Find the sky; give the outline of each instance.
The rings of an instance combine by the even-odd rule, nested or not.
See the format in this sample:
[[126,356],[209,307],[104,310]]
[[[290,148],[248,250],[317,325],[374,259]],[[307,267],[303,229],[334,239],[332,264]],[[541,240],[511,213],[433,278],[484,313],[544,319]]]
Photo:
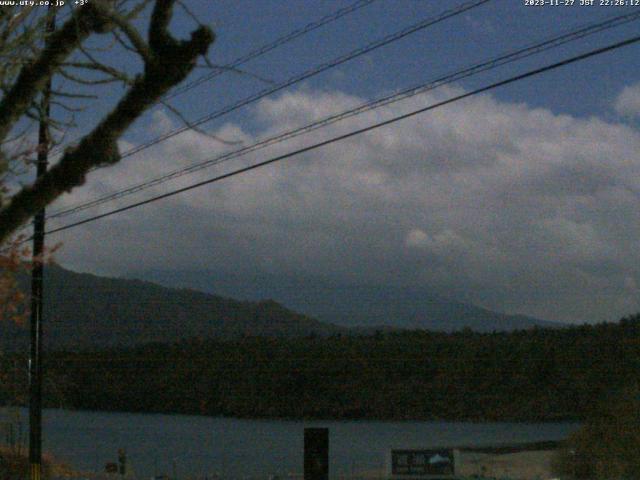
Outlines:
[[[63,243],[55,258],[68,269],[105,275],[143,278],[146,271],[231,272],[251,277],[262,274],[302,278],[321,278],[336,285],[421,286],[498,311],[573,323],[611,321],[640,310],[640,208],[640,46],[636,44],[440,108],[259,169],[48,237],[48,243]],[[120,164],[91,173],[86,184],[61,198],[48,211],[54,212],[208,159],[494,57],[618,14],[640,12],[640,6],[550,6],[526,6],[524,0],[494,0],[286,88],[200,126],[204,133],[190,130],[124,159]],[[169,101],[190,122],[419,22],[467,2],[455,0],[378,0],[245,64]],[[637,35],[639,22],[634,22],[398,102],[74,215],[49,221],[53,228],[179,188],[382,121],[554,62]],[[194,18],[214,29],[217,37],[208,57],[214,65],[225,65],[244,54],[349,5],[354,1],[185,0],[191,14],[177,8],[172,28],[183,35],[194,28]],[[161,106],[148,111],[120,141],[122,152],[185,124],[171,110]],[[96,122],[122,90],[107,91],[79,118],[77,136]],[[137,68],[113,52],[105,52],[127,68]],[[187,81],[209,72],[201,67]]]

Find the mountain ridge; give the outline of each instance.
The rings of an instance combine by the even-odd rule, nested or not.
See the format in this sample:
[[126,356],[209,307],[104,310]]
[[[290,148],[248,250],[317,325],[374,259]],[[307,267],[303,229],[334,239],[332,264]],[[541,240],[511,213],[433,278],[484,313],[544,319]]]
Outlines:
[[137,274],[165,285],[186,286],[211,293],[252,301],[271,297],[288,308],[320,320],[348,327],[371,329],[389,327],[409,329],[422,329],[451,332],[467,327],[480,332],[507,331],[537,327],[544,328],[563,328],[565,324],[543,320],[524,315],[500,313],[468,302],[459,301],[434,292],[428,287],[410,287],[345,284],[338,284],[322,279],[285,277],[274,275],[243,275],[202,271],[148,271]]
[[[180,341],[193,338],[227,340],[244,336],[285,337],[348,335],[370,335],[376,332],[398,329],[460,330],[466,327],[480,331],[524,329],[547,324],[525,316],[520,323],[517,316],[508,316],[470,305],[434,297],[417,301],[414,293],[404,295],[396,289],[360,290],[344,291],[342,297],[329,290],[307,285],[283,285],[270,291],[273,295],[266,299],[240,300],[192,288],[161,285],[147,280],[103,277],[91,274],[74,272],[53,264],[45,269],[45,327],[44,344],[46,349],[84,349],[129,347],[144,343]],[[0,348],[6,351],[25,348],[28,344],[28,330],[5,322],[0,327]],[[424,322],[425,317],[449,320],[445,328]],[[414,325],[400,320],[421,311]],[[25,276],[20,279],[22,288],[28,291],[29,279]],[[295,300],[295,294],[299,299],[306,299],[312,313],[305,311],[305,304]],[[237,293],[242,294],[241,290],[235,287]]]

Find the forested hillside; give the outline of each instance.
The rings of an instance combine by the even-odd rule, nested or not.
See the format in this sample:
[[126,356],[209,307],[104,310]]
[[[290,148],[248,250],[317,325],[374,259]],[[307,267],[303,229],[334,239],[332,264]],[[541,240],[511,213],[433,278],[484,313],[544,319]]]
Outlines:
[[[99,352],[50,354],[46,360],[48,405],[85,409],[171,412],[251,417],[513,420],[540,421],[583,418],[594,403],[615,392],[618,387],[635,383],[640,377],[640,316],[616,323],[556,330],[538,330],[507,333],[481,334],[469,331],[450,334],[420,331],[383,333],[365,337],[343,336],[269,339],[248,337],[234,341],[192,341]],[[4,391],[5,402],[14,394]]]
[[[45,346],[49,349],[71,348],[75,349],[128,347],[150,342],[171,342],[192,337],[227,339],[236,338],[244,335],[277,336],[325,335],[342,332],[346,329],[296,313],[273,301],[268,300],[258,302],[240,301],[187,289],[173,289],[142,281],[106,278],[88,274],[80,274],[53,265],[46,268],[44,305],[45,317]],[[28,349],[28,328],[21,328],[8,322],[0,322],[0,350],[11,351]],[[22,280],[25,291],[28,291],[29,279],[25,276]]]

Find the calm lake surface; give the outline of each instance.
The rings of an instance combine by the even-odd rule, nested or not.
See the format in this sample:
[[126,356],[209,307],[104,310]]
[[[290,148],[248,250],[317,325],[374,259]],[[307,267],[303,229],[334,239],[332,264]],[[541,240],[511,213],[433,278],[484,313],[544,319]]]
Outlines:
[[[522,424],[510,423],[490,423],[480,424],[457,422],[301,421],[247,420],[227,418],[176,415],[82,412],[59,410],[45,410],[43,418],[43,433],[44,449],[79,469],[86,471],[103,471],[106,462],[117,462],[117,449],[126,448],[129,463],[137,477],[144,478],[164,474],[181,478],[210,476],[214,474],[238,478],[253,476],[283,475],[302,472],[303,432],[304,427],[328,427],[330,436],[330,471],[333,476],[383,469],[387,452],[392,448],[415,448],[467,444],[487,445],[495,443],[560,440],[579,426],[574,423]],[[23,420],[28,418],[27,412],[23,411]]]

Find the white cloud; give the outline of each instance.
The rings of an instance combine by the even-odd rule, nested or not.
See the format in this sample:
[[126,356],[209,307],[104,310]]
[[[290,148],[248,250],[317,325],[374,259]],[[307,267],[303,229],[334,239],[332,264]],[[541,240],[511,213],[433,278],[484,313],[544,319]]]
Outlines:
[[615,101],[614,106],[616,112],[622,116],[631,118],[640,116],[640,82],[631,86],[625,87]]
[[407,246],[412,247],[421,247],[429,244],[430,239],[426,233],[420,229],[413,229],[407,233],[405,242]]
[[[499,309],[574,321],[613,319],[640,307],[627,286],[640,282],[637,241],[640,236],[640,158],[640,133],[629,126],[609,123],[597,118],[581,119],[481,96],[470,99],[230,179],[69,232],[60,259],[75,268],[113,273],[153,268],[200,269],[205,268],[249,272],[264,270],[366,282],[432,285],[442,290],[462,291],[478,303]],[[88,185],[60,203],[77,202],[228,151],[229,147],[191,131],[92,176]],[[434,102],[460,92],[444,88],[312,133],[152,189],[159,193],[326,139]],[[259,137],[268,136],[359,104],[365,100],[337,92],[303,90],[260,102],[253,112],[260,126]],[[213,132],[219,137],[251,143],[256,139],[238,124],[226,124]]]

